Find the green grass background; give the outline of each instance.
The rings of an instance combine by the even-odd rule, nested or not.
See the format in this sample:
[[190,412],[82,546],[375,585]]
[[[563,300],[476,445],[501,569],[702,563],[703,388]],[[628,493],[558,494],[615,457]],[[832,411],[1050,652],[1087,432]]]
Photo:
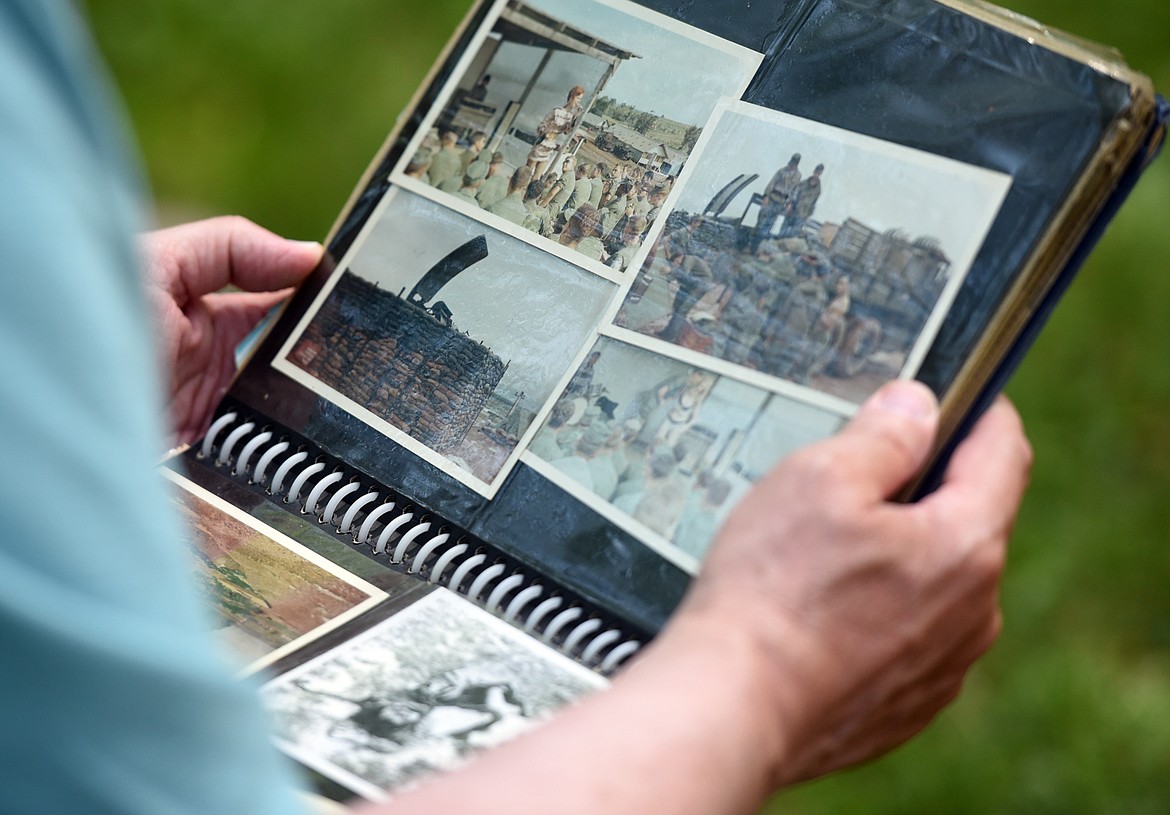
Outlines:
[[[1008,388],[1028,426],[1038,459],[1015,537],[1003,594],[1007,625],[1001,641],[971,678],[963,698],[921,737],[884,760],[777,796],[766,812],[804,815],[870,813],[1170,814],[1170,310],[1170,158],[1164,157],[1150,169]],[[212,4],[202,0],[88,0],[93,25],[125,96],[164,222],[218,213],[241,213],[285,235],[322,239],[360,174],[466,9],[467,0],[252,0]],[[1116,46],[1163,91],[1170,91],[1170,4],[1165,0],[1127,0],[1107,7],[1098,0],[1013,0],[1015,9],[1064,30]]]

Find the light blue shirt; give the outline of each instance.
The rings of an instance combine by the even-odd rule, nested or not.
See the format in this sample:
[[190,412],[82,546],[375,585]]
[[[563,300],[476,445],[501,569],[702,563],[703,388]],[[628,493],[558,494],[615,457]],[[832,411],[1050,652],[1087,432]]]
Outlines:
[[132,236],[140,221],[136,176],[124,152],[105,81],[74,8],[61,0],[0,0],[0,411],[0,762],[0,812],[102,815],[283,814],[297,811],[288,769],[268,741],[266,721],[252,688],[234,681],[208,639],[205,613],[191,581],[187,553],[154,464],[162,449],[160,400]]

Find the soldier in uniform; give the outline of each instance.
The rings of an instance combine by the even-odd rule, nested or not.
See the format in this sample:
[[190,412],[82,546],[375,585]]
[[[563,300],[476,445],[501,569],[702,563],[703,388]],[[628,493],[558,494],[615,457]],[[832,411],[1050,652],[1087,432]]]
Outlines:
[[775,222],[785,211],[790,197],[802,180],[798,166],[802,156],[798,153],[792,155],[787,164],[776,172],[765,189],[757,218],[757,223],[752,235],[750,250],[753,254],[758,251],[761,242],[769,238]]
[[539,202],[543,206],[549,206],[552,212],[558,213],[564,208],[576,185],[576,158],[571,155],[565,157],[562,162],[560,175],[553,187]]
[[[579,209],[582,204],[589,202],[593,184],[589,177],[591,167],[582,161],[575,169],[575,176],[571,190],[560,209],[561,217],[566,219]],[[564,194],[558,194],[554,200],[555,201],[561,198]]]
[[765,313],[761,310],[760,284],[751,265],[735,260],[732,265],[731,276],[727,292],[722,299],[723,304],[712,342],[712,355],[736,364],[744,364],[765,323]]
[[452,130],[442,133],[440,150],[433,156],[428,173],[429,181],[433,186],[441,188],[443,183],[454,177],[461,177],[462,169],[462,153],[456,148],[457,136]]
[[483,183],[486,175],[487,169],[482,162],[474,162],[468,166],[463,177],[463,182],[456,194],[474,204],[478,204],[477,195],[479,189]]
[[[477,192],[477,201],[482,208],[487,208],[505,197],[508,193],[509,179],[504,161],[504,154],[497,151],[491,157],[487,169],[487,176]],[[482,157],[472,164],[484,163]]]
[[824,164],[818,164],[811,176],[800,183],[791,195],[785,210],[785,219],[780,232],[781,239],[799,235],[806,221],[812,214],[814,210],[822,189],[821,178],[824,168]]
[[640,247],[642,234],[647,225],[646,220],[638,216],[632,216],[626,222],[625,226],[620,235],[615,249],[610,255],[607,265],[620,271],[626,271]]
[[477,131],[473,135],[468,146],[463,152],[461,157],[462,171],[466,174],[467,167],[479,158],[486,144],[487,138],[486,134],[481,131]]
[[525,219],[528,215],[528,209],[523,201],[528,185],[531,181],[532,171],[526,166],[522,166],[514,172],[510,183],[508,195],[488,208],[488,211],[506,219],[518,225],[523,225]]
[[685,256],[673,276],[671,283],[677,286],[669,319],[666,324],[657,334],[659,338],[669,342],[677,342],[684,333],[690,311],[713,284],[712,272],[708,263],[697,255]]

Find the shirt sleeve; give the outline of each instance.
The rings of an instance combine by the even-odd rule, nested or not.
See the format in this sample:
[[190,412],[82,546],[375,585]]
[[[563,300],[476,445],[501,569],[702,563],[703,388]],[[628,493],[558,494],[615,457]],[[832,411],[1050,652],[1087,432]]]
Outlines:
[[117,814],[121,815],[284,814],[299,811],[290,770],[269,741],[267,722],[253,687],[234,681],[212,645],[204,610],[194,587],[180,530],[154,463],[162,448],[161,403],[132,235],[139,222],[135,173],[120,144],[119,121],[76,12],[64,0],[0,0],[0,382],[0,631],[5,649],[0,665],[0,755],[5,756],[0,812]]

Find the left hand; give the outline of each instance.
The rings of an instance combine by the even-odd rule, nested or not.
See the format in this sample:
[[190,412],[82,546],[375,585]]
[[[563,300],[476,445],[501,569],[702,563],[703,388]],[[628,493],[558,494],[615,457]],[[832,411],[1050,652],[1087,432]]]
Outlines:
[[[228,387],[235,371],[234,349],[272,307],[291,294],[291,288],[303,280],[320,261],[323,251],[321,244],[286,240],[239,216],[225,216],[145,233],[140,239],[148,296],[153,306],[156,335],[161,346],[162,360],[170,380],[167,395],[177,444],[195,441],[206,429],[214,409]],[[220,291],[229,285],[242,291]]]

